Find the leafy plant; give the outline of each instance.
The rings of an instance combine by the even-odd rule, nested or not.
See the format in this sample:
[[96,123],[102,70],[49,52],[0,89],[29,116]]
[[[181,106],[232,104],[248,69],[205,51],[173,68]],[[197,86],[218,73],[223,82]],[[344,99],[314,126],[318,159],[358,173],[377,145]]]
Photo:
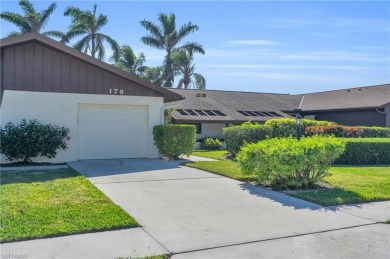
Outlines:
[[390,128],[386,127],[370,127],[360,126],[361,131],[360,136],[364,138],[390,138]]
[[304,135],[308,136],[319,135],[325,135],[323,136],[333,135],[337,137],[342,137],[355,138],[360,136],[361,134],[361,129],[358,127],[349,126],[335,125],[323,125],[319,126],[309,126],[304,129]]
[[349,138],[344,140],[346,143],[346,149],[344,153],[337,159],[335,163],[339,164],[358,165],[369,165],[386,164],[390,164],[390,138]]
[[164,125],[159,125],[155,126],[153,130],[154,138],[154,142],[158,149],[160,154],[169,159],[177,159],[181,155],[190,155],[194,149],[196,138],[196,127],[192,125],[166,124]]
[[[271,130],[270,137],[278,137],[276,138],[296,136],[297,130],[296,120],[292,118],[281,118],[279,119],[271,119],[265,122],[266,127],[267,125]],[[301,130],[301,135],[303,135],[305,127],[316,126],[326,126],[335,125],[335,123],[326,121],[318,121],[306,119],[302,119]]]
[[0,126],[0,152],[6,156],[9,161],[21,159],[25,162],[32,162],[31,158],[41,156],[45,156],[49,158],[55,158],[58,149],[67,149],[67,144],[66,142],[70,140],[69,133],[69,129],[49,124],[45,125],[42,124],[36,120],[31,120],[28,122],[24,119],[17,125],[9,122],[2,129]]
[[201,141],[201,146],[200,144],[201,149],[208,150],[216,150],[221,149],[222,145],[222,143],[219,139],[215,138],[206,138],[202,143]]
[[333,137],[316,136],[303,138],[299,141],[293,137],[279,139],[277,138],[261,141],[257,143],[249,144],[242,147],[241,152],[236,156],[243,173],[250,174],[254,173],[258,176],[258,180],[262,182],[268,182],[274,189],[284,189],[289,188],[293,189],[311,187],[317,182],[328,174],[328,170],[334,160],[344,152],[346,143]]
[[233,154],[237,154],[240,150],[241,146],[242,146],[246,143],[253,143],[267,138],[270,133],[270,127],[262,125],[256,123],[252,124],[251,122],[247,122],[243,124],[238,126],[227,127],[223,129],[223,134],[225,141],[227,151]]

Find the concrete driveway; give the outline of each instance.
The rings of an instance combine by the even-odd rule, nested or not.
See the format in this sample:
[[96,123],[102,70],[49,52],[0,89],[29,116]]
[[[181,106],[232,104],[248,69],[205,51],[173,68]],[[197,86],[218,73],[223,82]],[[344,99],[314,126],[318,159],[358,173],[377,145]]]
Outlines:
[[[73,162],[68,165],[82,173],[103,192],[135,218],[151,236],[170,252],[177,254],[175,258],[181,257],[208,257],[206,251],[210,251],[209,258],[218,254],[242,257],[260,257],[262,244],[265,249],[277,239],[292,244],[285,238],[300,238],[301,245],[311,235],[322,235],[336,231],[346,231],[350,228],[366,228],[383,237],[380,244],[370,245],[365,251],[371,255],[388,256],[389,234],[389,225],[380,224],[380,229],[375,221],[344,212],[336,207],[326,208],[279,193],[199,170],[182,166],[179,162],[145,159],[121,159],[117,160],[94,160]],[[279,242],[280,246],[274,247],[281,250],[284,246],[283,242]],[[234,247],[238,249],[235,254],[231,251]],[[270,253],[262,253],[268,257]],[[279,250],[275,250],[276,257]]]

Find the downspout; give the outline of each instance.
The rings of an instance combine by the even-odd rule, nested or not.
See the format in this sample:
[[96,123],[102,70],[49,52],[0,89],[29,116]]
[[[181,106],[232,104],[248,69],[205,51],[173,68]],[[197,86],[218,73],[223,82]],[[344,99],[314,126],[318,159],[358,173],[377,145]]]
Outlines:
[[164,116],[164,111],[167,109],[175,108],[181,105],[182,104],[182,100],[177,100],[179,101],[167,102],[169,103],[164,103],[163,106],[160,111],[160,123],[163,124],[165,123]]

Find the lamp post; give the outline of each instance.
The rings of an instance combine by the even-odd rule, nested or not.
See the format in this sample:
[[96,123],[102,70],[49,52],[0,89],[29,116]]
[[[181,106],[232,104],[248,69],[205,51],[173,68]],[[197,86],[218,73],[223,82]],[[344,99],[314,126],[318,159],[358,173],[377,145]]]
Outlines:
[[299,141],[301,137],[301,128],[302,116],[298,113],[296,117],[297,133],[297,140]]

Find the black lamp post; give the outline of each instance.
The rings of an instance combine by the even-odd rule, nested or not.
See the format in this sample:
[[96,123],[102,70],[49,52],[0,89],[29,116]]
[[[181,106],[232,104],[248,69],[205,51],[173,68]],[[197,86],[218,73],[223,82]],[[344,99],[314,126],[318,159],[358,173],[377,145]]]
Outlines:
[[299,141],[301,137],[301,129],[302,117],[299,113],[299,111],[296,117],[297,133],[297,140]]

